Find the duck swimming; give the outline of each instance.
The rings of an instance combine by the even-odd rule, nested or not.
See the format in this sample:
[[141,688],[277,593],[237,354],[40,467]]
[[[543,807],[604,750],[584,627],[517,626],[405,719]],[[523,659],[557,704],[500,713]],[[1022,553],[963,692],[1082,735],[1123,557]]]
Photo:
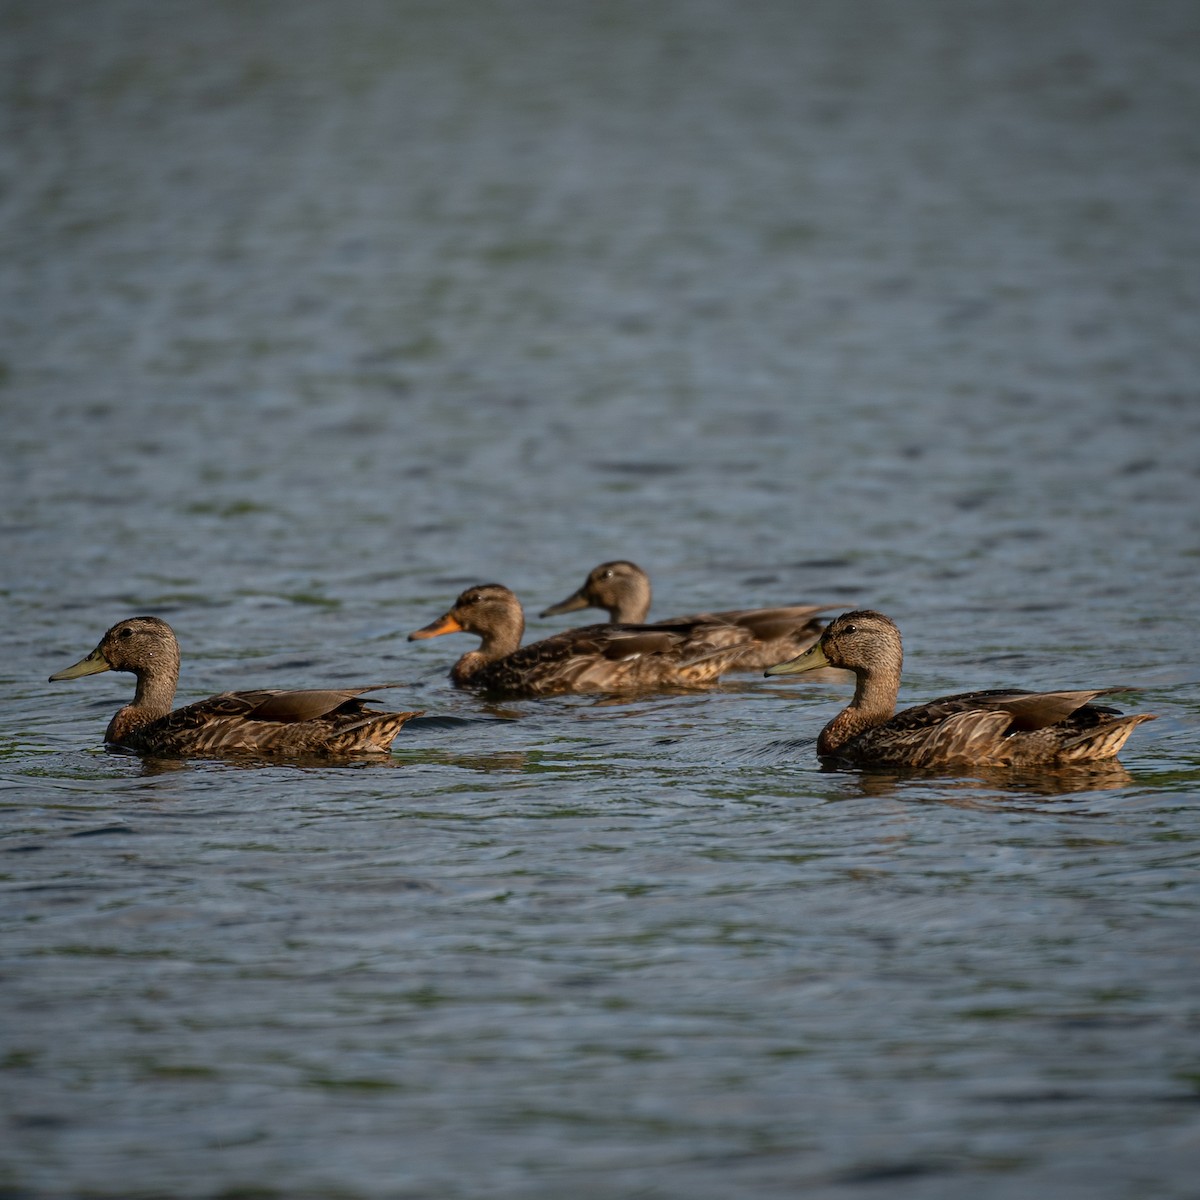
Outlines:
[[[824,625],[815,615],[830,606],[805,605],[770,608],[731,610],[681,617],[652,623],[662,625],[700,621],[714,621],[741,626],[749,632],[751,639],[727,671],[759,670],[794,657],[816,642]],[[606,610],[612,622],[640,624],[646,622],[651,604],[651,587],[648,575],[636,564],[625,559],[600,564],[591,571],[581,587],[565,599],[539,613],[542,618],[591,607]]]
[[484,584],[462,591],[447,614],[409,635],[410,642],[458,632],[474,633],[482,639],[480,648],[464,654],[449,672],[454,684],[518,698],[570,693],[602,693],[682,687],[692,688],[714,683],[746,646],[751,635],[743,628],[709,619],[672,625],[611,624],[574,628],[522,647],[524,616],[520,601],[510,589],[498,584]]
[[951,695],[895,713],[901,674],[902,647],[899,629],[887,616],[871,610],[848,611],[831,622],[817,644],[798,657],[765,670],[767,676],[797,673],[829,665],[848,669],[856,675],[856,691],[852,703],[825,726],[816,743],[820,758],[850,765],[885,765],[923,767],[956,764],[1031,766],[1080,764],[1115,758],[1136,725],[1155,718],[1151,714],[1123,715],[1117,709],[1091,703],[1098,696],[1121,688],[1036,693],[1002,689]]
[[378,684],[359,688],[285,691],[269,690],[226,692],[171,711],[179,674],[180,654],[176,635],[166,622],[150,615],[123,620],[110,628],[93,651],[78,662],[50,676],[51,682],[113,670],[133,673],[137,680],[134,700],[114,714],[105,734],[105,743],[148,754],[179,755],[341,755],[366,752],[385,753],[405,723],[422,713],[381,711],[368,708],[360,696],[366,692],[396,685]]

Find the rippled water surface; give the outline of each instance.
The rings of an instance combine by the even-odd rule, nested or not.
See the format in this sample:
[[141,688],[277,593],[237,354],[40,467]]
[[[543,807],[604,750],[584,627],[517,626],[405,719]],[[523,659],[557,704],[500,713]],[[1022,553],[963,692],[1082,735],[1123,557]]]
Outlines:
[[[5,1197],[559,1198],[564,1197],[1194,1197],[1200,1162],[1200,950],[1197,569],[1200,564],[1199,23],[1186,2],[830,2],[178,3],[11,2],[0,7],[3,644],[0,1190]],[[507,582],[535,614],[609,557],[635,558],[654,576],[657,612],[801,601],[883,608],[906,633],[905,703],[979,686],[1129,686],[1124,707],[1154,713],[1113,766],[1092,771],[915,775],[820,771],[812,741],[848,695],[841,683],[733,675],[712,693],[490,704],[450,688],[444,672],[469,639],[405,642],[469,582]],[[145,762],[101,749],[104,723],[132,691],[127,675],[46,684],[122,615],[162,614],[181,635],[183,700],[230,688],[400,680],[394,703],[424,709],[384,763],[337,767]]]

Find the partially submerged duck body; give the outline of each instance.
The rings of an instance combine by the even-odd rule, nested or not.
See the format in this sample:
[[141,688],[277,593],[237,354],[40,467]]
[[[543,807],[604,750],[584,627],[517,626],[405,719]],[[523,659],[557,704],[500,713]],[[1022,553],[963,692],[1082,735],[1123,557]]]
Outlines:
[[568,630],[523,647],[524,615],[519,600],[511,590],[496,583],[467,588],[445,615],[409,635],[409,640],[419,640],[457,632],[474,633],[482,639],[481,647],[462,656],[449,672],[455,685],[513,697],[532,697],[571,693],[606,693],[706,686],[718,680],[750,640],[747,630],[711,619],[667,625],[596,625]]
[[796,659],[767,669],[768,676],[796,673],[831,665],[855,672],[856,690],[852,703],[822,729],[816,748],[822,759],[858,766],[884,765],[922,767],[956,764],[1011,766],[1071,765],[1115,758],[1135,726],[1154,717],[1149,714],[1122,715],[1118,709],[1092,703],[1097,696],[1124,689],[1042,692],[999,689],[951,695],[895,713],[903,652],[899,630],[889,618],[870,609],[845,613],[830,623],[818,643]]
[[95,650],[73,665],[50,676],[50,682],[113,670],[133,673],[137,679],[134,701],[114,714],[105,734],[106,743],[145,754],[178,755],[336,756],[364,753],[386,753],[405,722],[421,713],[373,710],[361,697],[367,692],[394,686],[386,683],[346,689],[230,691],[172,710],[180,663],[179,645],[170,625],[155,616],[140,616],[118,622],[105,635]]
[[[727,670],[736,671],[759,670],[795,657],[817,641],[824,624],[816,615],[829,606],[798,605],[771,608],[728,610],[673,618],[651,623],[662,626],[693,622],[718,622],[743,627],[751,638]],[[608,611],[611,623],[642,624],[647,621],[652,595],[649,577],[638,565],[623,559],[601,564],[592,570],[582,586],[564,600],[544,610],[540,615],[546,617],[592,607]]]

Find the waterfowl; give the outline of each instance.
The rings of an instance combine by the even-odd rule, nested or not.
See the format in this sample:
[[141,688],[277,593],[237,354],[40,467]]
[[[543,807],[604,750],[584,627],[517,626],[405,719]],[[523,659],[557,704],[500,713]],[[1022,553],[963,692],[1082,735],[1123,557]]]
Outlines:
[[[816,642],[824,625],[815,615],[829,606],[805,605],[757,609],[731,610],[673,618],[652,623],[662,625],[712,620],[744,627],[752,638],[727,670],[759,670],[794,657]],[[606,610],[612,622],[640,624],[646,622],[651,604],[651,587],[648,574],[636,564],[625,559],[600,564],[591,571],[582,586],[564,600],[540,612],[542,618],[591,607]]]
[[854,671],[857,685],[852,703],[823,728],[816,743],[819,757],[851,765],[935,766],[953,764],[1032,766],[1081,764],[1115,758],[1135,726],[1154,717],[1150,714],[1122,715],[1117,709],[1091,703],[1098,696],[1121,688],[1036,693],[1002,689],[951,695],[895,713],[901,673],[902,645],[899,629],[888,617],[870,609],[843,613],[828,625],[817,644],[795,659],[766,669],[766,676],[790,674],[830,665]]
[[181,662],[178,642],[170,625],[155,616],[139,616],[120,621],[109,629],[95,649],[78,662],[50,676],[51,682],[113,670],[133,673],[137,680],[134,700],[114,714],[105,733],[106,743],[147,754],[178,755],[343,755],[366,752],[385,753],[404,724],[421,713],[372,710],[360,697],[366,692],[396,685],[378,684],[358,688],[283,691],[265,690],[226,692],[171,711]]
[[717,680],[748,642],[750,634],[743,628],[710,620],[672,625],[610,624],[571,629],[523,647],[524,615],[519,599],[510,589],[497,583],[470,587],[458,596],[451,609],[432,623],[408,635],[410,642],[456,632],[473,633],[480,637],[482,646],[461,656],[449,674],[456,685],[519,698],[568,693],[617,692],[660,688],[704,686]]

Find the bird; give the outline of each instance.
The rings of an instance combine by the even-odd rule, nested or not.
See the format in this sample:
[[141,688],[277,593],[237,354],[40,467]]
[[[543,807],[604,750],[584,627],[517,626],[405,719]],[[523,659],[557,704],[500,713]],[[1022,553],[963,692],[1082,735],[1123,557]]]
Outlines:
[[1116,708],[1092,703],[1097,696],[1128,689],[1106,688],[1078,691],[1034,692],[1006,689],[985,690],[947,696],[895,713],[901,675],[902,647],[900,631],[890,618],[874,610],[855,610],[836,617],[825,629],[818,643],[797,658],[766,669],[766,676],[787,675],[829,665],[851,670],[857,678],[853,701],[823,728],[816,743],[821,760],[847,765],[933,767],[951,764],[1002,766],[1060,766],[1114,759],[1136,725],[1155,718],[1150,714],[1123,715]]
[[[829,605],[797,605],[768,608],[731,610],[678,617],[652,623],[658,625],[714,620],[743,627],[751,634],[751,640],[727,670],[734,671],[759,670],[794,657],[816,642],[824,623],[816,616]],[[543,618],[590,607],[606,610],[612,623],[646,623],[651,604],[651,585],[647,572],[629,560],[616,560],[599,564],[589,573],[583,585],[564,600],[545,609],[539,614]]]
[[746,629],[711,619],[667,625],[601,624],[567,630],[522,647],[524,613],[518,597],[508,587],[490,582],[463,590],[447,613],[407,636],[410,642],[458,632],[474,633],[481,638],[480,648],[464,654],[449,672],[456,686],[514,697],[535,697],[569,693],[608,693],[671,688],[696,688],[715,682],[750,640]]
[[135,674],[137,681],[134,700],[114,714],[104,736],[107,744],[144,754],[169,756],[184,755],[329,756],[386,752],[405,723],[423,713],[373,710],[360,698],[364,693],[398,685],[377,684],[345,689],[231,691],[171,710],[179,675],[180,651],[175,633],[167,622],[155,616],[136,616],[118,622],[108,630],[94,650],[78,662],[50,676],[50,683],[113,670]]

